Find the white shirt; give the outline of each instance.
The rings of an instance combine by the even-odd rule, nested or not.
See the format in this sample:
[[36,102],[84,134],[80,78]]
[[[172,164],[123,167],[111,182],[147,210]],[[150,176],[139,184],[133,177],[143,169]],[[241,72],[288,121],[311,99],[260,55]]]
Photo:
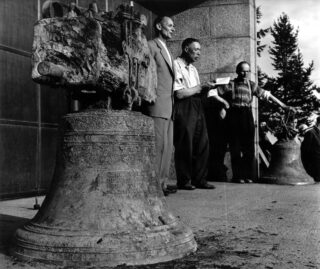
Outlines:
[[170,66],[172,67],[172,61],[171,56],[166,45],[166,43],[159,39],[158,38],[159,41],[163,46],[164,47],[167,54],[168,58],[170,62]]
[[200,85],[200,80],[198,72],[196,68],[191,64],[187,65],[187,64],[184,59],[183,59],[179,57],[174,61],[175,78],[173,90],[175,91],[183,89],[191,88],[195,86]]

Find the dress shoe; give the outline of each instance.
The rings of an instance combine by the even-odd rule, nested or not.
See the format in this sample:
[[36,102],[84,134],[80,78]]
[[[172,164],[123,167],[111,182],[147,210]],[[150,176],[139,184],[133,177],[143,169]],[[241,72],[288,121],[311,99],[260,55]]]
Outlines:
[[168,196],[169,194],[168,190],[164,189],[162,190],[163,192],[164,196]]
[[252,183],[254,182],[250,179],[245,179],[245,181],[244,179],[245,183]]
[[178,185],[178,189],[183,190],[192,190],[196,189],[196,187],[190,184],[185,184],[187,185],[179,186]]
[[203,183],[205,184],[197,185],[196,188],[203,189],[215,189],[215,186],[208,183]]
[[177,189],[169,188],[168,189],[168,185],[167,188],[166,188],[163,190],[169,193],[170,194],[178,192],[177,191]]
[[232,180],[232,182],[237,183],[244,184],[245,182],[245,180],[243,179],[236,179]]
[[174,190],[176,193],[177,189],[177,186],[175,185],[168,185],[167,184],[166,189],[170,190]]

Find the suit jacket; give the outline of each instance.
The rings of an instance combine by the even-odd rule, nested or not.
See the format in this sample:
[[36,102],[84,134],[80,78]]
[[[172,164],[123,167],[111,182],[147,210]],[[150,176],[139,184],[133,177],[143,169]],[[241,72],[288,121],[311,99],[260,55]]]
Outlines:
[[173,87],[174,79],[173,60],[172,56],[172,66],[170,66],[170,61],[167,56],[165,49],[158,39],[155,39],[148,42],[149,47],[151,54],[155,61],[157,69],[157,77],[156,100],[154,104],[148,104],[146,108],[146,114],[153,117],[158,117],[168,119],[172,117],[173,105]]

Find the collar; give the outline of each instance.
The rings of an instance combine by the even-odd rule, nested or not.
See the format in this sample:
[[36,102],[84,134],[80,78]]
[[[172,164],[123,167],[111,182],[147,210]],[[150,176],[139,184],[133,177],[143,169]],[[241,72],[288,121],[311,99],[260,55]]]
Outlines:
[[164,45],[162,46],[167,47],[165,42],[163,41],[159,38],[156,39],[161,43],[159,44]]
[[180,66],[183,67],[188,70],[191,68],[195,68],[194,67],[191,63],[188,64],[185,59],[181,57],[177,57],[177,61],[178,61]]
[[237,82],[241,82],[245,83],[250,80],[248,79],[241,79],[238,77],[237,76],[234,80]]

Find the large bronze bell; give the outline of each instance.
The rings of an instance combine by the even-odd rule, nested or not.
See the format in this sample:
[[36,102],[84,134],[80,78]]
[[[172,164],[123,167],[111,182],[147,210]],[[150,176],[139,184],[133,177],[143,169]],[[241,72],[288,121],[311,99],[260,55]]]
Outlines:
[[22,260],[29,260],[58,265],[82,267],[148,264],[166,261],[181,257],[195,250],[197,246],[192,231],[169,212],[159,183],[155,175],[153,166],[154,146],[153,120],[137,112],[97,110],[66,115],[63,120],[63,140],[58,154],[55,172],[50,190],[39,211],[34,218],[15,233],[11,253]]
[[292,140],[277,142],[273,147],[271,156],[272,156],[269,168],[264,172],[261,179],[265,182],[277,184],[300,185],[311,184],[315,181],[306,173],[301,161],[300,152],[300,143],[293,139]]

